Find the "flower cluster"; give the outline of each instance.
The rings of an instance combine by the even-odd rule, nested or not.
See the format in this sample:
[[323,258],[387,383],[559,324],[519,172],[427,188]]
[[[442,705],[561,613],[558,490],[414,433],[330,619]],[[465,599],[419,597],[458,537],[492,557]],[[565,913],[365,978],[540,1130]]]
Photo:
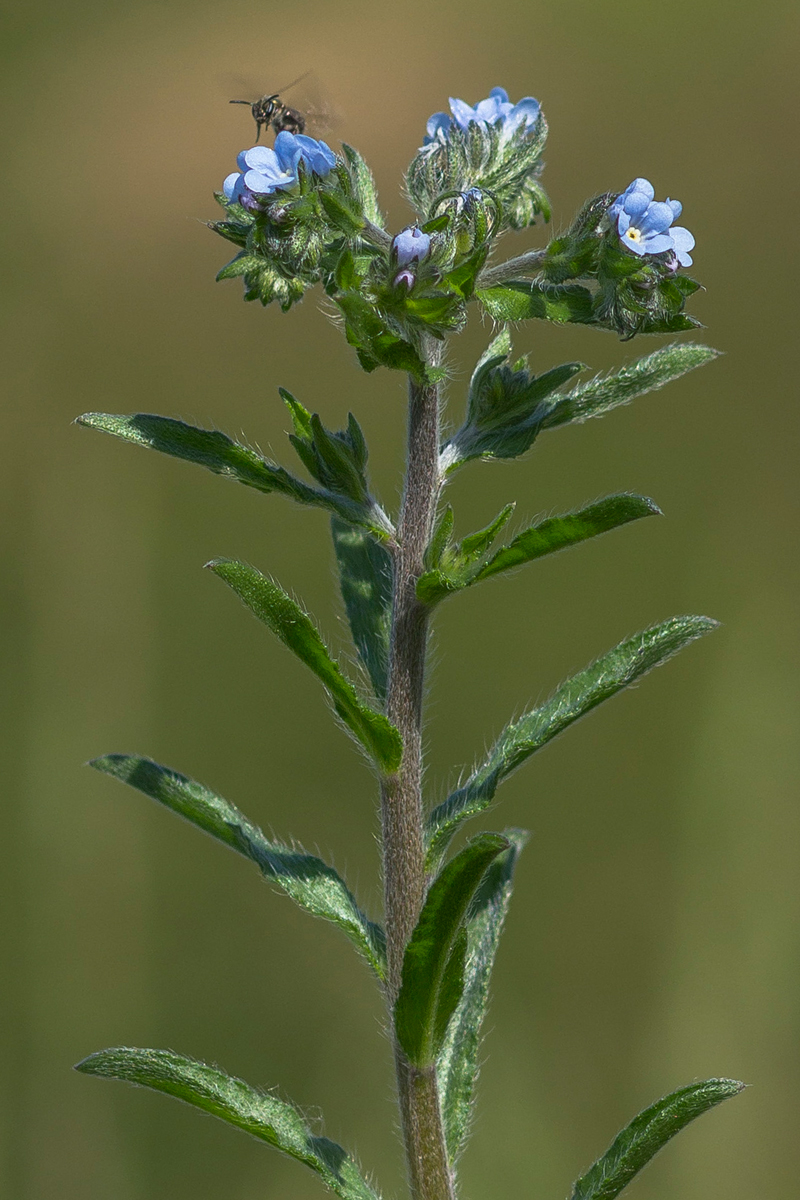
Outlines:
[[272,195],[277,191],[290,190],[298,185],[301,162],[306,169],[321,177],[327,176],[336,164],[336,156],[325,143],[304,135],[297,135],[282,130],[276,137],[274,149],[258,145],[240,153],[237,158],[238,171],[228,175],[223,184],[223,193],[228,201],[238,203],[248,209],[259,209],[264,198]]
[[637,255],[659,254],[671,251],[680,266],[689,266],[693,261],[689,253],[695,244],[695,239],[686,228],[673,226],[673,222],[679,217],[682,210],[680,202],[668,199],[664,202],[654,201],[655,192],[650,182],[643,178],[637,178],[617,197],[608,210],[610,219],[616,222],[616,230],[623,244]]
[[427,135],[424,140],[424,145],[439,141],[447,140],[450,131],[453,126],[466,132],[470,124],[500,125],[502,140],[508,140],[520,127],[525,128],[535,125],[540,113],[540,103],[532,97],[525,97],[515,105],[511,103],[505,89],[497,87],[492,89],[488,97],[472,107],[456,97],[449,100],[452,116],[444,112],[434,113],[427,122]]

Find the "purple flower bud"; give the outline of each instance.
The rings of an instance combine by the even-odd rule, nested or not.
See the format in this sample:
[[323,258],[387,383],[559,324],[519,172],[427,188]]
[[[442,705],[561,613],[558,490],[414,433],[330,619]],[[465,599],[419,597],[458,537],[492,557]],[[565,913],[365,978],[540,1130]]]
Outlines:
[[413,262],[420,262],[429,256],[430,248],[430,237],[415,226],[409,226],[393,238],[392,247],[398,266],[404,267]]
[[409,291],[414,285],[416,281],[414,273],[405,267],[396,275],[393,281],[395,287],[405,286]]

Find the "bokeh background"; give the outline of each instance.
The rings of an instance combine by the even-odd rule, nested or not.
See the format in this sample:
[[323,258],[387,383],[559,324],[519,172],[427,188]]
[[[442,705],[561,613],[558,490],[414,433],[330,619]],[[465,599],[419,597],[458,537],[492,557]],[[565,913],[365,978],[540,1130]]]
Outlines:
[[[484,523],[511,498],[523,520],[626,488],[654,496],[667,513],[448,602],[439,612],[430,687],[428,788],[436,800],[512,714],[627,634],[680,611],[713,613],[724,628],[565,735],[507,783],[489,823],[531,828],[495,980],[475,1134],[461,1166],[466,1195],[559,1197],[625,1121],[658,1095],[701,1076],[729,1074],[753,1087],[685,1132],[633,1186],[638,1200],[790,1200],[800,1167],[800,885],[796,355],[798,159],[793,147],[800,12],[793,1],[677,0],[670,6],[591,0],[287,3],[42,0],[7,13],[1,88],[6,144],[2,516],[3,784],[0,1191],[11,1200],[313,1200],[322,1194],[314,1176],[265,1147],[168,1099],[72,1074],[71,1063],[107,1044],[167,1046],[211,1061],[325,1114],[327,1133],[354,1148],[390,1197],[403,1194],[388,1047],[376,988],[344,939],[270,891],[247,864],[138,795],[80,765],[101,751],[142,751],[209,784],[278,836],[292,835],[331,858],[372,908],[379,907],[374,780],[327,712],[319,687],[201,564],[219,554],[251,560],[302,597],[337,650],[349,654],[324,517],[70,425],[82,410],[159,411],[245,435],[289,463],[280,384],[335,426],[354,408],[370,439],[374,480],[388,503],[397,501],[404,421],[403,381],[384,371],[365,378],[313,295],[288,316],[241,304],[239,283],[213,284],[228,248],[201,224],[216,213],[210,194],[253,138],[247,110],[227,107],[235,86],[270,91],[311,67],[344,117],[338,132],[369,158],[394,227],[408,220],[398,184],[427,118],[451,93],[475,102],[496,84],[540,98],[552,124],[545,181],[562,226],[585,197],[644,175],[685,204],[684,221],[697,236],[696,273],[709,289],[692,303],[724,359],[606,419],[545,436],[526,461],[466,468],[451,489],[462,532]],[[539,369],[577,357],[600,369],[649,351],[663,338],[622,346],[609,334],[523,327],[514,342]],[[458,413],[469,369],[491,333],[476,320],[455,347],[450,413]],[[507,249],[539,244],[535,230]]]

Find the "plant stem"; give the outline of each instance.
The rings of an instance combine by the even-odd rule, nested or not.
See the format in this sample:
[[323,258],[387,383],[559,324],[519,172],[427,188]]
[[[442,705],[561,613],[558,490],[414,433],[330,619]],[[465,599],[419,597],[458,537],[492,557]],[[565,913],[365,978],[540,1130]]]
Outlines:
[[[417,921],[425,893],[425,865],[422,798],[422,705],[429,610],[416,598],[416,582],[423,569],[423,560],[435,517],[439,488],[439,386],[409,380],[408,459],[397,541],[394,548],[394,583],[387,714],[403,736],[404,752],[399,772],[382,780],[383,861],[388,968],[387,997],[391,1011],[400,988],[404,950]],[[399,1099],[411,1190],[414,1200],[452,1200],[453,1188],[442,1126],[435,1067],[424,1070],[411,1066],[397,1044],[395,1054]],[[429,350],[429,363],[438,357],[438,346]]]
[[486,268],[481,272],[476,283],[476,288],[487,288],[501,283],[507,280],[516,278],[535,272],[545,259],[548,251],[543,250],[533,250],[494,266]]

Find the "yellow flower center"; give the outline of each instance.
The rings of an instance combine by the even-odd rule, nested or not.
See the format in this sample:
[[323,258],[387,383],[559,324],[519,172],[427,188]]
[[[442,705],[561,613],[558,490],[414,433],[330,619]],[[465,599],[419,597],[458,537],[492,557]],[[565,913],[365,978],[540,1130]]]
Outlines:
[[626,236],[633,241],[639,241],[641,238],[641,234],[639,230],[633,227],[632,227],[627,230]]

